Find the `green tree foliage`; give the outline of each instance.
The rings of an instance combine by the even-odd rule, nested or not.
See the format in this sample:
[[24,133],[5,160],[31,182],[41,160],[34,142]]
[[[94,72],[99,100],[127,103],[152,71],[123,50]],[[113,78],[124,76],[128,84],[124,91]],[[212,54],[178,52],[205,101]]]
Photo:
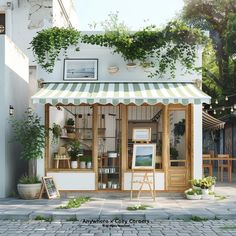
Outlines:
[[13,141],[19,142],[22,146],[21,158],[25,160],[37,159],[38,158],[43,158],[45,143],[45,129],[44,125],[41,124],[41,121],[37,114],[33,112],[31,108],[28,108],[24,115],[22,119],[17,119],[13,116],[10,120],[10,123],[12,126],[14,132]]
[[203,64],[203,86],[204,90],[214,97],[221,95],[222,102],[225,95],[235,93],[236,87],[236,68],[235,64],[236,42],[236,0],[185,0],[185,5],[183,11],[183,19],[193,26],[198,27],[204,30],[208,30],[210,34],[211,43],[208,44],[203,55],[204,55]]

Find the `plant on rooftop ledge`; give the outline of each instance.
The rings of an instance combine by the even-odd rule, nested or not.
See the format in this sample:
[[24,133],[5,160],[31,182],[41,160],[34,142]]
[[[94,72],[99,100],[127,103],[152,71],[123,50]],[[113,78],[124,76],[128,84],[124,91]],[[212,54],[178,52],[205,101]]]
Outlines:
[[72,28],[67,29],[63,28],[53,28],[40,31],[37,36],[34,37],[31,43],[33,51],[36,57],[36,61],[48,72],[52,72],[56,60],[63,48],[65,52],[70,45],[79,45],[79,38],[82,43],[96,45],[111,48],[113,52],[121,55],[127,63],[138,63],[141,65],[149,65],[152,69],[148,76],[153,77],[157,75],[161,76],[169,70],[173,78],[175,76],[176,62],[178,61],[186,68],[186,72],[190,70],[194,70],[194,64],[196,56],[195,51],[195,46],[203,43],[205,39],[200,30],[195,28],[191,28],[181,21],[170,21],[165,28],[159,29],[154,25],[148,26],[136,32],[130,32],[124,24],[118,22],[117,15],[110,14],[110,18],[103,24],[105,31],[103,34],[82,35],[76,30]]
[[[52,27],[54,28],[45,29],[37,33],[37,36],[34,37],[30,44],[36,58],[36,61],[40,64],[42,68],[51,73],[53,70],[55,62],[59,55],[62,50],[64,50],[64,54],[66,57],[66,54],[68,47],[74,45],[75,47],[78,43],[80,38],[80,32],[73,28],[64,28]],[[76,50],[79,50],[78,46]]]

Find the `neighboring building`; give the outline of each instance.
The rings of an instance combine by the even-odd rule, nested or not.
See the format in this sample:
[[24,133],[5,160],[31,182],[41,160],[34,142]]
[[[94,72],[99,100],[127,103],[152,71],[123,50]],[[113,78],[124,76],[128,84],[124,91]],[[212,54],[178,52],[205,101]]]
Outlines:
[[16,117],[20,117],[28,106],[32,104],[30,98],[38,89],[37,80],[41,77],[38,73],[38,68],[35,62],[31,50],[29,50],[31,40],[36,34],[36,32],[44,28],[55,26],[67,27],[70,26],[77,28],[78,22],[73,5],[73,1],[67,0],[14,0],[10,1],[4,0],[0,0],[0,76],[1,80],[0,93],[0,98],[2,106],[0,113],[0,157],[1,163],[0,176],[1,180],[0,189],[0,197],[5,197],[15,190],[16,186],[16,182],[20,174],[26,172],[27,168],[26,163],[19,159],[19,147],[9,142],[11,137],[10,128],[8,123],[10,106],[14,106],[14,112]]

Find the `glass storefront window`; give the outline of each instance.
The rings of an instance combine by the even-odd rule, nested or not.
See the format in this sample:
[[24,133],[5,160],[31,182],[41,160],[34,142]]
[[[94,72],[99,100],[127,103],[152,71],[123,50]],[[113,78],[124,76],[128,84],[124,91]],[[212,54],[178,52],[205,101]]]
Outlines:
[[133,134],[133,130],[139,128],[150,128],[151,130],[151,139],[149,143],[155,143],[156,145],[156,155],[155,168],[158,169],[162,169],[162,116],[163,118],[162,110],[162,106],[161,106],[155,105],[157,106],[128,106],[128,164],[127,162],[128,169],[131,169],[132,164],[133,146],[135,142],[132,139]]
[[175,110],[169,112],[169,123],[170,151],[170,166],[174,167],[175,166],[185,166],[186,162],[186,122],[185,111],[181,110]]

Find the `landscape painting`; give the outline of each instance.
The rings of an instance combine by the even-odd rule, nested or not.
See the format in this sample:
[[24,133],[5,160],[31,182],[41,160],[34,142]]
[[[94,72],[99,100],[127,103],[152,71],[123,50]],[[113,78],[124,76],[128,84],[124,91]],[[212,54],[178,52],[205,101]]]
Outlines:
[[150,169],[154,168],[155,163],[156,145],[157,144],[134,144],[133,155],[132,168],[145,169]]
[[74,80],[78,81],[83,80],[97,80],[98,63],[98,59],[65,59],[64,64],[64,80]]

